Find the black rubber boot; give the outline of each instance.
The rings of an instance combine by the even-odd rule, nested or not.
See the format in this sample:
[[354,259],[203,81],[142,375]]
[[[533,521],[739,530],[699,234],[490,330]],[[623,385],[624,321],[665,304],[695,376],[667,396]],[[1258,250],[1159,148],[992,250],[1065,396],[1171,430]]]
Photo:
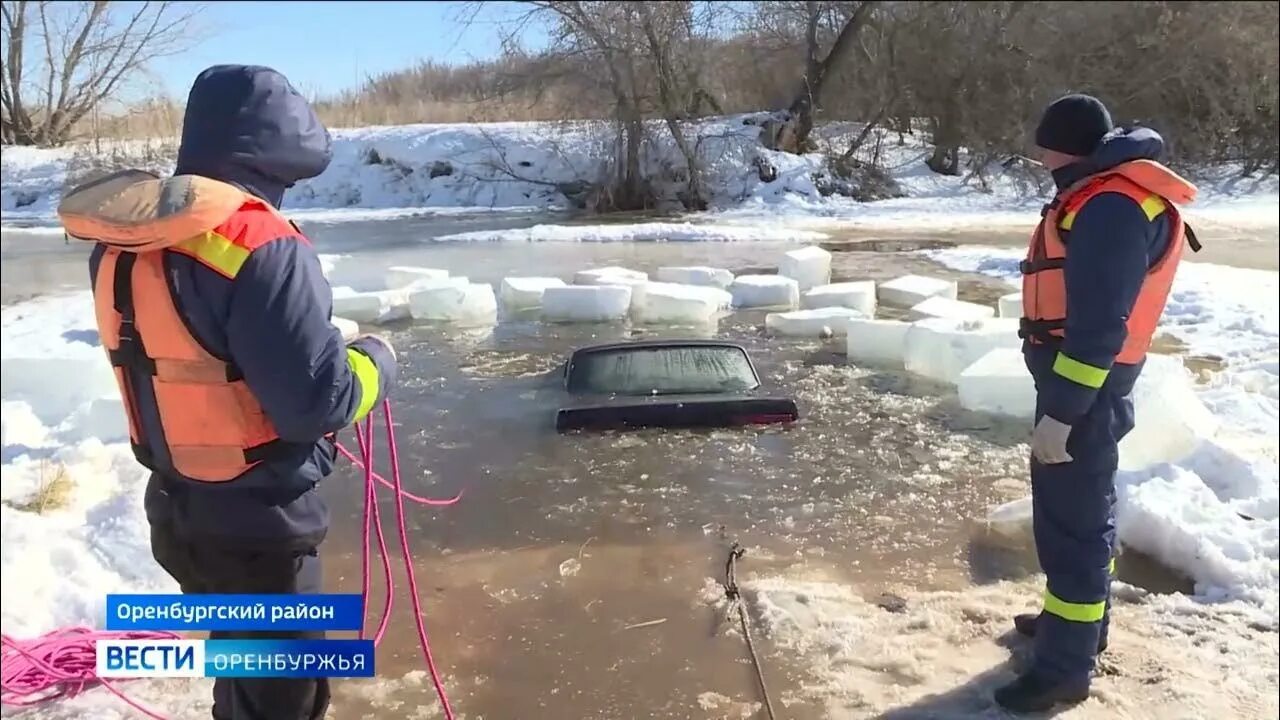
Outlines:
[[993,695],[996,703],[1006,710],[1015,713],[1030,713],[1047,711],[1059,705],[1074,705],[1087,699],[1089,694],[1087,681],[1083,683],[1071,683],[1050,681],[1031,671],[1020,676],[1010,683],[996,690]]
[[[1032,638],[1036,636],[1039,614],[1026,613],[1015,615],[1013,620],[1016,631],[1021,635]],[[1108,640],[1105,628],[1099,639],[1099,643],[1097,652],[1100,654],[1105,651],[1108,645]]]

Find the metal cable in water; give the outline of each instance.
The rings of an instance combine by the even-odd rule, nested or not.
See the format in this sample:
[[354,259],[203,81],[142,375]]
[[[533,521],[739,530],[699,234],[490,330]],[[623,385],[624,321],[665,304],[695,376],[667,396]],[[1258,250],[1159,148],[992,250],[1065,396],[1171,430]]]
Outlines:
[[736,563],[745,553],[745,548],[735,541],[730,549],[726,565],[724,586],[726,596],[730,602],[730,613],[736,607],[751,661],[753,665],[769,720],[776,720],[776,715],[767,686],[763,669],[752,640],[747,613],[736,581]]

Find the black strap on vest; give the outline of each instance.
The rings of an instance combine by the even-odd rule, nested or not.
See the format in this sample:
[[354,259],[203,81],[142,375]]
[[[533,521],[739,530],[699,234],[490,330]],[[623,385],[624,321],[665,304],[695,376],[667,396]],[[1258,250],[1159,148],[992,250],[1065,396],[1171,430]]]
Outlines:
[[123,252],[117,255],[113,278],[113,307],[121,318],[119,327],[117,348],[109,351],[109,360],[114,367],[120,368],[122,372],[126,408],[131,417],[140,441],[130,443],[135,457],[142,465],[154,471],[172,471],[171,467],[158,467],[155,454],[149,443],[149,438],[138,410],[139,402],[134,386],[139,374],[152,377],[155,373],[155,362],[146,353],[142,338],[137,329],[132,284],[132,275],[137,257],[135,253]]
[[300,446],[295,443],[290,443],[280,439],[276,439],[245,449],[244,454],[246,463],[269,462],[280,460],[296,455]]
[[1047,320],[1033,320],[1024,317],[1019,320],[1018,337],[1023,340],[1034,339],[1047,343],[1056,343],[1061,341],[1061,337],[1053,335],[1051,331],[1061,330],[1065,329],[1065,319]]
[[155,375],[155,362],[146,353],[144,344],[135,324],[135,309],[132,286],[132,273],[137,257],[135,253],[123,252],[117,257],[113,282],[113,305],[115,310],[121,317],[118,348],[109,352],[110,360],[113,366],[123,368],[137,370],[149,375]]
[[1201,252],[1202,246],[1191,226],[1184,221],[1184,230],[1188,244],[1191,249],[1194,253]]
[[1061,269],[1065,267],[1065,258],[1046,258],[1037,258],[1030,260],[1025,259],[1019,262],[1019,269],[1022,275],[1032,275],[1046,270]]
[[[117,257],[113,282],[113,306],[121,318],[118,349],[108,351],[111,365],[122,369],[127,393],[126,403],[134,418],[141,442],[131,443],[133,452],[140,463],[154,471],[178,474],[174,467],[156,468],[155,455],[137,412],[138,400],[133,388],[134,373],[152,377],[156,376],[156,362],[146,352],[144,341],[136,326],[136,315],[132,283],[132,274],[137,257],[135,253],[123,252]],[[243,452],[247,464],[281,459],[297,451],[298,445],[277,439],[248,448]],[[243,374],[234,364],[226,363],[226,379],[230,382],[243,380]]]

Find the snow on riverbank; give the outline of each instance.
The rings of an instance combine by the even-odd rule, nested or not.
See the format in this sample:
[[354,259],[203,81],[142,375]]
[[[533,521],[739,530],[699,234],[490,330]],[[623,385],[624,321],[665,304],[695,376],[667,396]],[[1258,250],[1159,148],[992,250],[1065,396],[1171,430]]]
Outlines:
[[774,226],[758,225],[697,225],[690,223],[651,222],[647,223],[592,225],[539,225],[528,228],[457,233],[432,238],[431,242],[708,242],[761,241],[817,242],[829,238],[825,233]]
[[4,632],[21,637],[42,633],[56,627],[79,624],[102,625],[106,592],[175,591],[173,581],[152,561],[141,502],[147,474],[132,457],[111,371],[98,344],[89,293],[42,298],[0,309],[0,364],[3,370],[3,476],[0,491],[0,572],[7,580],[1,587]]
[[[413,125],[334,130],[334,160],[326,172],[289,190],[285,207],[299,218],[331,221],[460,211],[566,210],[572,208],[575,186],[596,181],[607,169],[603,159],[613,135],[607,123],[575,122]],[[758,144],[760,116],[742,115],[705,119],[688,127],[700,151],[712,213],[692,216],[702,220],[721,218],[753,220],[783,216],[820,222],[839,221],[861,227],[917,227],[935,225],[940,217],[953,227],[1026,225],[1034,221],[1046,191],[999,171],[992,174],[985,190],[976,180],[935,174],[923,164],[930,151],[921,134],[906,136],[900,146],[894,133],[883,136],[880,161],[906,197],[865,203],[828,193],[832,178],[823,153],[798,156],[766,150]],[[73,162],[84,165],[75,148],[43,149],[7,147],[0,161],[0,205],[6,223],[53,224],[54,209]],[[1227,166],[1204,174],[1201,199],[1187,215],[1244,226],[1274,226],[1280,204],[1277,178],[1241,179]],[[644,169],[663,205],[676,209],[683,162],[665,130],[656,126]],[[820,127],[821,137],[839,149],[859,127],[848,122]],[[774,180],[761,181],[761,166],[772,168]]]
[[[1187,262],[1180,268],[1160,329],[1185,344],[1189,355],[1221,359],[1221,370],[1201,372],[1200,400],[1220,419],[1222,428],[1181,463],[1120,473],[1118,531],[1122,544],[1149,554],[1195,579],[1197,593],[1209,600],[1242,599],[1261,607],[1273,628],[1280,605],[1280,435],[1280,277],[1277,273]],[[1014,250],[972,247],[925,251],[931,258],[952,269],[1016,280],[1021,253]]]
[[[859,596],[851,587],[800,571],[794,576],[749,577],[740,583],[757,632],[771,641],[773,650],[762,658],[773,680],[782,668],[799,668],[799,682],[789,679],[775,702],[784,716],[818,716],[839,720],[862,718],[955,720],[1010,717],[993,704],[991,691],[1012,679],[1019,668],[1015,658],[1029,656],[1030,641],[1013,636],[1010,617],[1033,608],[1042,590],[1038,579],[981,586],[958,592],[902,591],[892,610]],[[1059,714],[1065,720],[1106,720],[1132,718],[1254,718],[1277,716],[1277,634],[1247,621],[1251,609],[1239,603],[1209,609],[1186,598],[1153,596],[1135,589],[1118,586],[1109,649],[1102,658],[1090,699]],[[710,580],[702,598],[708,605],[724,608],[723,590]],[[796,707],[812,708],[811,713],[797,714]]]

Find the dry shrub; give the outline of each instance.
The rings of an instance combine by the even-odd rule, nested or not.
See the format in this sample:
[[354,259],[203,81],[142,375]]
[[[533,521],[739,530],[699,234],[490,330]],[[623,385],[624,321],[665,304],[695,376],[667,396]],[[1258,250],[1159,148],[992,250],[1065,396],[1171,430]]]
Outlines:
[[65,465],[45,460],[41,460],[39,484],[33,494],[21,501],[6,501],[7,505],[19,511],[44,514],[64,508],[68,505],[75,485]]
[[147,138],[139,140],[117,139],[106,140],[101,139],[78,146],[68,162],[63,192],[121,170],[142,169],[164,177],[171,172],[177,153],[177,139],[161,139]]
[[[815,117],[820,121],[854,120],[909,132],[913,125],[926,131],[936,150],[929,164],[940,172],[983,175],[981,170],[963,162],[959,148],[969,148],[975,157],[1001,163],[1028,150],[1030,128],[1046,102],[1068,91],[1092,92],[1107,102],[1118,122],[1139,121],[1165,133],[1174,163],[1238,162],[1246,172],[1275,171],[1280,163],[1280,4],[1241,2],[1009,2],[878,2],[853,54],[834,67]],[[659,56],[680,97],[664,103],[651,85],[659,74],[643,35],[632,31],[636,12],[632,2],[546,3],[535,7],[575,13],[573,23],[552,23],[552,43],[541,53],[514,50],[499,59],[453,66],[430,63],[373,77],[355,90],[316,100],[317,112],[332,127],[405,124],[553,120],[571,118],[636,121],[668,117],[680,121],[703,115],[788,108],[805,69],[806,39],[802,18],[815,8],[823,19],[821,36],[826,44],[857,3],[773,1],[737,6],[738,20],[717,19],[712,29],[698,29],[681,15],[681,41],[661,26]],[[115,116],[80,125],[78,137],[175,137],[182,114],[172,102],[147,102]],[[606,35],[608,55],[624,82],[613,82],[600,49],[580,41],[582,26]],[[649,11],[659,20],[677,4],[653,5]]]

